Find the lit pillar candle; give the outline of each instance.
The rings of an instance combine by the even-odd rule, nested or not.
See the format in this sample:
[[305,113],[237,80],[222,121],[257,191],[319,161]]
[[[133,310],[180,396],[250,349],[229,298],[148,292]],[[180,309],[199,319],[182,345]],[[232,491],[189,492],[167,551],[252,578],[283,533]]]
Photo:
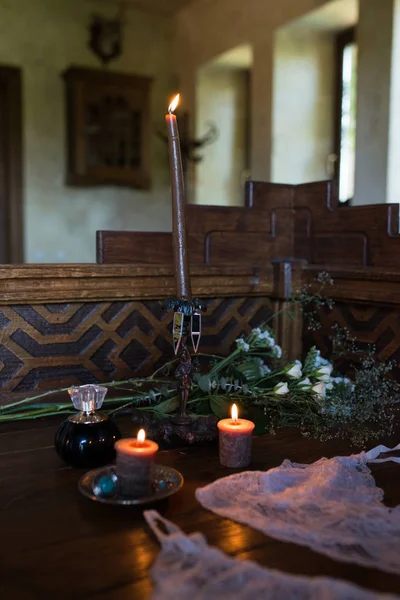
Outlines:
[[166,118],[168,134],[170,164],[172,203],[172,228],[173,248],[175,272],[176,290],[177,297],[191,299],[191,290],[187,251],[185,211],[185,204],[184,181],[178,128],[176,116],[173,113],[177,106],[179,101],[179,93],[170,104]]
[[255,427],[254,423],[248,420],[238,418],[238,410],[236,404],[233,404],[230,419],[223,419],[218,422],[219,436],[219,456],[221,465],[231,468],[242,468],[246,467],[250,464],[251,458],[252,433]]
[[151,486],[154,475],[154,461],[158,446],[155,442],[145,439],[145,431],[141,429],[136,438],[128,438],[119,440],[115,445],[116,455],[116,471],[120,493],[127,496],[134,497],[148,496],[151,491]]

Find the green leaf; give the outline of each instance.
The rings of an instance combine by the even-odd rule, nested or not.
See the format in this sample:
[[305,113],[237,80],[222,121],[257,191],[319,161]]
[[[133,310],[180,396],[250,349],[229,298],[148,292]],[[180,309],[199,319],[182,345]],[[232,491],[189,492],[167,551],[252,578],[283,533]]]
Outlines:
[[243,381],[246,379],[245,375],[241,369],[241,365],[244,363],[240,363],[239,365],[232,364],[229,369],[229,373],[233,379],[240,379],[238,380]]
[[153,407],[153,411],[166,414],[170,414],[172,413],[178,408],[179,404],[179,398],[180,397],[176,396],[174,397],[169,399],[162,402],[161,402]]
[[308,352],[304,362],[303,369],[303,375],[307,375],[315,369],[315,366],[317,354],[317,349],[314,345]]
[[201,376],[201,374],[197,372],[193,374],[192,381],[197,384],[198,384],[198,382]]
[[220,382],[219,380],[219,385],[221,389],[225,391],[227,387],[228,383],[228,381],[225,377],[221,377]]
[[166,386],[160,386],[159,390],[162,397],[168,399],[170,394],[170,390],[169,390],[168,386],[164,385]]
[[256,359],[251,359],[246,361],[242,363],[236,367],[240,373],[242,377],[244,377],[247,382],[253,382],[261,378],[260,371],[260,363],[257,357]]
[[198,387],[204,392],[210,392],[211,390],[211,378],[207,375],[202,375],[199,379],[197,383]]
[[194,407],[192,406],[191,405],[190,410],[198,414],[203,415],[207,414],[207,415],[211,414],[210,403],[208,398],[202,398],[196,403]]
[[249,417],[255,424],[255,428],[254,433],[257,435],[263,435],[269,432],[270,426],[270,417],[264,413],[264,406],[252,406],[249,410]]
[[229,417],[232,401],[222,396],[210,396],[210,406],[213,413],[220,419]]

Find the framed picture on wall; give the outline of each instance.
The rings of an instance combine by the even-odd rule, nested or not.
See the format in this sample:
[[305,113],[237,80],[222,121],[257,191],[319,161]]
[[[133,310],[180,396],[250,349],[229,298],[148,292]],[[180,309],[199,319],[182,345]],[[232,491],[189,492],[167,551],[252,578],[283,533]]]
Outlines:
[[150,171],[150,125],[151,79],[146,77],[123,74],[100,70],[71,67],[63,75],[66,87],[67,159],[67,185],[76,186],[120,185],[144,189],[149,189],[151,184]]

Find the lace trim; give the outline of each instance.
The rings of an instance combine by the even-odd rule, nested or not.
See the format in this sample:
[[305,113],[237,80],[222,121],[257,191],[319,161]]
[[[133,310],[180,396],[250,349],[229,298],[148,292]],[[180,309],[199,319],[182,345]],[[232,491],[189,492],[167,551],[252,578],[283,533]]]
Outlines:
[[[150,527],[161,543],[162,549],[151,571],[154,588],[151,600],[246,600],[322,600],[395,600],[395,596],[374,593],[341,581],[329,578],[312,578],[301,576],[294,576],[274,570],[265,569],[250,561],[242,561],[231,558],[218,549],[208,546],[204,537],[198,533],[187,536],[175,525],[164,519],[156,511],[145,511],[144,516]],[[165,529],[166,533],[161,530],[160,525]]]
[[[392,509],[383,506],[383,491],[376,486],[374,479],[366,463],[391,460],[391,458],[377,459],[380,453],[391,451],[383,446],[369,452],[348,457],[324,458],[310,465],[298,464],[285,459],[281,466],[266,472],[246,472],[224,478],[196,491],[197,500],[206,508],[221,516],[246,524],[274,538],[307,546],[334,559],[379,569],[400,575],[400,506]],[[397,457],[393,457],[395,462],[400,462]]]

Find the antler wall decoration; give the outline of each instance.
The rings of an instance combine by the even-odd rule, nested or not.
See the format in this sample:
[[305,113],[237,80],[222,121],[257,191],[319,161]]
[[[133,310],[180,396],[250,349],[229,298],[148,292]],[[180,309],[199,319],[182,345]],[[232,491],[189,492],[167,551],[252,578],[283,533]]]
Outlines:
[[109,62],[116,59],[122,55],[123,51],[123,27],[125,24],[125,15],[126,7],[124,2],[120,2],[117,15],[113,18],[106,17],[98,14],[93,14],[88,29],[89,35],[88,46],[104,65],[102,66],[107,66]]
[[[189,162],[196,163],[200,162],[203,158],[199,153],[201,149],[217,140],[219,135],[219,130],[214,122],[208,121],[206,123],[208,130],[203,136],[197,139],[192,139],[189,137],[188,124],[188,114],[186,113],[181,117],[180,122],[184,125],[180,127],[181,131],[180,140],[182,157],[185,162]],[[168,144],[168,136],[159,130],[157,132],[158,137]]]
[[188,160],[196,163],[201,161],[204,158],[197,153],[204,147],[212,143],[218,139],[219,133],[217,126],[213,122],[209,121],[205,123],[209,129],[205,135],[198,139],[187,139],[182,140],[182,151],[185,155]]

